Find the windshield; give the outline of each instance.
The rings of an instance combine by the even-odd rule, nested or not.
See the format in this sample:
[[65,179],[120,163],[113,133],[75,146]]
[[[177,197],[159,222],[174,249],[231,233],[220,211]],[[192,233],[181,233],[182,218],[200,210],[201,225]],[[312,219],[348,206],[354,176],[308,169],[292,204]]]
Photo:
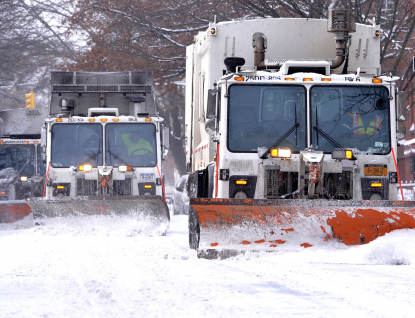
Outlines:
[[326,152],[330,152],[336,148],[354,148],[364,152],[380,154],[386,154],[390,152],[389,103],[389,94],[387,88],[383,87],[363,86],[313,86],[310,92],[311,100],[312,142],[314,149]]
[[102,124],[56,124],[52,126],[52,145],[51,166],[60,168],[73,166],[78,167],[79,165],[88,163],[95,167],[102,164]]
[[[289,148],[294,152],[298,152],[302,150],[306,147],[306,128],[305,121],[306,117],[305,113],[306,105],[306,91],[303,86],[291,85],[233,85],[229,87],[228,132],[228,150],[235,152],[257,152],[258,147],[270,147],[280,140],[279,144],[275,147],[284,148]],[[281,138],[290,131],[292,132],[288,136]]]
[[[15,176],[17,175],[31,177],[36,174],[35,165],[36,160],[35,155],[35,146],[32,144],[0,144],[0,176]],[[40,154],[38,154],[38,163],[40,163]]]
[[148,124],[138,123],[134,124],[130,123],[110,123],[105,126],[106,138],[106,164],[112,166],[126,165],[136,167],[154,167],[156,164],[156,129],[154,124]]

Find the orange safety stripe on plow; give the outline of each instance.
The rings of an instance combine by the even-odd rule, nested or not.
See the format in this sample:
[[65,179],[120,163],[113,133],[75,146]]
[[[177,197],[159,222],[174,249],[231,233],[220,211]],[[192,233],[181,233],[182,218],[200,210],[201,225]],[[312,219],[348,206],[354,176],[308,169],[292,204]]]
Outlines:
[[311,247],[314,246],[308,243],[303,243],[299,246],[301,246],[305,248]]

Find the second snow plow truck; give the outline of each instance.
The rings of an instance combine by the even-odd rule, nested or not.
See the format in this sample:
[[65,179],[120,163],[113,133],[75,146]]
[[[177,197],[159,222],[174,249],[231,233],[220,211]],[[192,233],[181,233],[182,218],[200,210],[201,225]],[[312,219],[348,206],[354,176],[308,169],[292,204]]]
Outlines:
[[299,19],[264,19],[215,23],[195,37],[195,43],[187,47],[186,136],[187,168],[189,172],[188,190],[191,198],[189,216],[189,242],[191,248],[197,249],[199,257],[214,257],[224,251],[300,249],[333,239],[351,245],[367,243],[395,229],[415,228],[415,202],[397,201],[398,174],[395,156],[398,137],[403,139],[400,121],[405,120],[406,100],[395,84],[399,77],[382,74],[380,68],[380,26],[356,24],[349,10],[342,9],[330,10],[329,20]]
[[153,78],[151,72],[51,72],[51,96],[50,113],[42,130],[42,138],[43,156],[46,160],[46,174],[42,198],[29,198],[27,203],[35,219],[59,216],[86,214],[136,214],[155,224],[156,230],[164,233],[169,224],[169,212],[164,199],[163,178],[161,171],[161,163],[168,146],[168,129],[164,127],[162,118],[157,116],[153,99]]
[[34,95],[32,91],[30,94],[26,94],[29,98],[33,98],[33,104],[26,108],[11,109],[0,111],[0,223],[10,223],[21,219],[30,214],[30,210],[23,200],[30,197],[41,197],[43,189],[45,169],[41,155],[41,147],[40,134],[43,123],[47,113],[46,108],[34,108]]

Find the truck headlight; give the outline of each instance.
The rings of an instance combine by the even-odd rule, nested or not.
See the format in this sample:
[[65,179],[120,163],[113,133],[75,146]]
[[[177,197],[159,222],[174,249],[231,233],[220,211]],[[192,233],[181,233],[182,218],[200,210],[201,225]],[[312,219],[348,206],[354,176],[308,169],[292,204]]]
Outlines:
[[80,171],[89,172],[93,171],[92,170],[92,165],[88,164],[83,164],[85,165],[80,165],[79,168]]
[[121,166],[118,166],[118,171],[121,172],[133,171],[132,166],[123,165],[119,165]]
[[276,158],[291,158],[292,153],[291,149],[271,149],[270,154],[271,157]]

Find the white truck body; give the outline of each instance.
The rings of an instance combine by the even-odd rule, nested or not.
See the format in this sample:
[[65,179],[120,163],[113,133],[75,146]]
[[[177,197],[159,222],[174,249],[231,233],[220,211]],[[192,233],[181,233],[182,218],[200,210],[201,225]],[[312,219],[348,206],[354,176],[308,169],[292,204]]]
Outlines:
[[[188,172],[195,176],[193,197],[270,199],[287,198],[320,198],[330,198],[360,200],[397,200],[397,177],[393,153],[396,149],[397,114],[398,98],[395,86],[396,77],[381,75],[379,26],[356,24],[347,43],[348,55],[338,67],[332,68],[337,55],[336,44],[338,39],[349,38],[346,32],[337,32],[336,37],[327,31],[328,22],[324,20],[278,18],[212,23],[207,30],[196,35],[194,43],[187,47],[186,94],[186,156]],[[371,144],[365,148],[354,137],[348,139],[345,134],[337,135],[338,128],[330,118],[338,111],[343,119],[352,119],[351,114],[360,109],[364,99],[372,103],[372,109],[366,112],[367,118],[380,115],[382,121],[374,135],[372,128],[365,127],[366,138]],[[265,38],[265,57],[260,67],[254,64],[255,56],[252,36],[257,33]],[[279,97],[279,117],[274,119],[265,115],[265,102],[266,94]],[[261,153],[271,148],[280,138],[284,139],[276,147],[292,150],[291,158],[261,157]],[[310,166],[314,162],[321,165],[316,189],[310,188]],[[228,57],[245,59],[245,65],[236,65],[233,71],[228,69],[223,60]],[[337,149],[353,151],[353,160],[333,157],[332,152]],[[215,106],[209,106],[208,95],[217,100]],[[237,138],[235,126],[241,126],[242,135]],[[323,125],[332,123],[330,130],[322,129]],[[349,124],[350,136],[357,130]],[[321,108],[323,104],[329,106],[328,111]],[[360,102],[356,100],[356,95],[363,97]],[[287,128],[275,129],[288,123]],[[348,67],[343,71],[347,59]],[[284,137],[291,127],[291,133]],[[245,145],[237,145],[241,140]],[[307,156],[310,151],[314,156]],[[243,112],[249,108],[251,112]]]

